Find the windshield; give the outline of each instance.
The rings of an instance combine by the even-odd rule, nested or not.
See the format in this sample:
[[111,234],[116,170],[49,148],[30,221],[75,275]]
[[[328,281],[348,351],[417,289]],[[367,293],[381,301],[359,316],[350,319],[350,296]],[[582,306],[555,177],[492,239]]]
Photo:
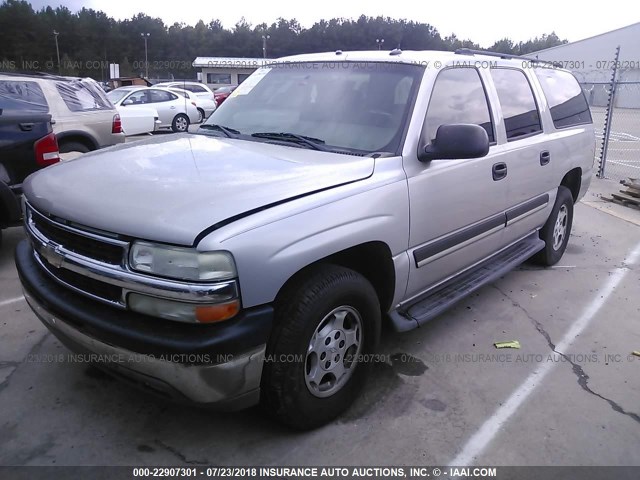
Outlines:
[[252,135],[258,133],[285,133],[299,135],[321,140],[328,149],[343,149],[366,153],[379,152],[398,152],[407,120],[423,70],[421,66],[396,63],[351,62],[282,63],[260,68],[239,86],[205,123],[239,131],[241,135]]
[[128,94],[132,92],[132,90],[124,90],[116,89],[111,91],[106,94],[110,101],[115,104]]

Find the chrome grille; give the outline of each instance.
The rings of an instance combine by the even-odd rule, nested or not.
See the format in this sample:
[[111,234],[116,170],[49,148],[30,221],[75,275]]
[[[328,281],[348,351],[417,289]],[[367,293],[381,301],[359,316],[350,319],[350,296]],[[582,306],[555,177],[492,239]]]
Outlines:
[[76,267],[65,262],[66,254],[74,254],[84,261],[98,265],[102,264],[107,268],[120,269],[124,265],[128,247],[127,242],[104,236],[62,223],[37,212],[31,205],[25,204],[26,213],[25,217],[27,230],[32,242],[37,260],[43,270],[59,283],[77,292],[111,305],[124,308],[124,293],[122,287],[78,271]]
[[53,277],[66,286],[70,287],[73,290],[99,300],[105,300],[118,306],[122,305],[123,290],[121,287],[107,283],[85,276],[64,268],[58,268],[52,265],[41,255],[37,253],[39,262],[44,269]]
[[123,261],[125,249],[121,246],[105,242],[98,239],[93,235],[90,237],[80,233],[75,229],[71,230],[63,227],[35,211],[31,208],[30,215],[30,220],[36,229],[45,237],[49,240],[68,249],[80,255],[113,265],[120,265]]
[[25,201],[25,216],[26,230],[34,250],[35,259],[43,270],[58,283],[72,290],[103,303],[120,308],[127,308],[126,300],[129,293],[133,292],[166,299],[194,303],[211,304],[239,297],[237,279],[212,283],[205,282],[197,283],[161,278],[130,270],[127,259],[132,240],[121,236],[80,226],[55,218],[50,218],[36,211],[29,203]]

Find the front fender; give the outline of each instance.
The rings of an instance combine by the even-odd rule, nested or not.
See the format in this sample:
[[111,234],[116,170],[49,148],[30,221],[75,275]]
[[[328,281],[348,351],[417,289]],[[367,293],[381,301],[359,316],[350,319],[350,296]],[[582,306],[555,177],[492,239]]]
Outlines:
[[[285,282],[303,268],[333,254],[364,243],[378,241],[387,244],[394,257],[407,249],[409,217],[406,177],[394,182],[323,204],[238,233],[215,242],[215,235],[202,241],[198,248],[205,250],[220,248],[231,252],[234,256],[238,270],[243,306],[248,307],[272,302]],[[309,202],[318,201],[318,197],[301,199],[295,202]],[[292,204],[284,204],[277,209],[293,209]],[[333,195],[332,191],[320,195]],[[404,281],[397,279],[401,286]]]

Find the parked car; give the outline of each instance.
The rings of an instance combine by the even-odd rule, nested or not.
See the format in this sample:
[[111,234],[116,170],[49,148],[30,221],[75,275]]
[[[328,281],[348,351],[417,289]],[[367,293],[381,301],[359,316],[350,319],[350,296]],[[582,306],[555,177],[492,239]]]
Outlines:
[[82,79],[44,74],[34,74],[30,75],[7,73],[0,73],[0,81],[18,84],[26,82],[35,83],[39,86],[43,94],[47,112],[51,114],[53,125],[53,131],[56,136],[63,159],[71,158],[77,155],[115,144],[123,143],[126,139],[121,129],[121,122],[118,113],[98,84],[90,78]]
[[213,113],[217,107],[215,101],[211,99],[196,96],[194,93],[180,88],[168,87],[168,90],[181,96],[189,100],[198,110],[199,114],[199,118],[197,123],[201,123]]
[[60,161],[59,147],[51,123],[51,117],[43,92],[38,83],[29,81],[4,80],[0,79],[0,244],[2,240],[2,229],[20,224],[22,218],[21,201],[23,180],[30,174],[42,168]]
[[220,106],[238,86],[228,86],[226,87],[221,87],[215,90],[214,94],[214,98],[216,103],[216,106]]
[[197,123],[199,118],[199,113],[195,105],[183,97],[164,88],[148,87],[131,86],[114,89],[106,95],[114,105],[119,108],[128,108],[135,109],[152,107],[156,109],[160,120],[159,129],[171,129],[175,132],[187,132],[190,123]]
[[170,88],[178,88],[189,91],[193,93],[200,98],[212,100],[214,98],[214,94],[210,88],[205,84],[195,81],[170,81],[166,82],[161,82],[153,85],[157,87]]
[[28,239],[17,246],[16,262],[27,300],[44,324],[70,349],[122,360],[102,365],[157,392],[198,403],[237,409],[261,402],[276,418],[297,429],[313,428],[334,419],[358,396],[385,323],[399,331],[411,330],[430,321],[465,296],[530,258],[543,265],[554,265],[563,255],[571,232],[574,204],[587,192],[592,176],[595,147],[592,119],[583,92],[570,71],[522,67],[530,63],[481,52],[347,52],[294,56],[277,61],[279,68],[261,67],[195,133],[147,140],[36,173],[25,182]]

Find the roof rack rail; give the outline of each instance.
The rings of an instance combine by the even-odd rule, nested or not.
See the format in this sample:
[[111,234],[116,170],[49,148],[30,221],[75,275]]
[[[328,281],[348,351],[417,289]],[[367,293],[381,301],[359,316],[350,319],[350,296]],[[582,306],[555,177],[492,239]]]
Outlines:
[[4,71],[0,71],[0,74],[8,76],[16,76],[38,78],[45,78],[67,81],[71,78],[60,75],[47,72],[37,71],[14,71],[16,70],[8,72]]
[[534,62],[547,62],[549,61],[541,60],[536,58],[503,53],[462,48],[455,50],[454,54],[467,55],[482,55],[502,58],[503,59],[511,59],[524,60]]

